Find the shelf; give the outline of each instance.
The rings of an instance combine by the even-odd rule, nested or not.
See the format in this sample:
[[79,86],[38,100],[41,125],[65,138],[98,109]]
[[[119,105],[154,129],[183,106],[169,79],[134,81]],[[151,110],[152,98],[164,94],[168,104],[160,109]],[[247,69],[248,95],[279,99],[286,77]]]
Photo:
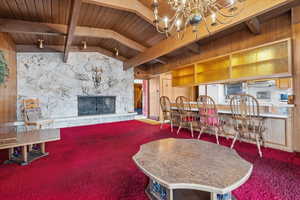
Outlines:
[[180,78],[185,77],[194,76],[194,74],[186,74],[188,75],[175,76],[172,77],[174,78]]
[[216,73],[219,73],[221,71],[228,71],[229,74],[229,68],[222,68],[224,69],[214,70],[199,72],[195,73],[198,75],[208,73],[214,73],[212,72]]
[[249,65],[253,65],[262,64],[268,62],[277,62],[281,61],[288,62],[288,58],[286,57],[282,58],[272,59],[267,60],[259,61],[251,63],[243,64],[236,65],[232,65],[232,68],[241,67],[243,67]]

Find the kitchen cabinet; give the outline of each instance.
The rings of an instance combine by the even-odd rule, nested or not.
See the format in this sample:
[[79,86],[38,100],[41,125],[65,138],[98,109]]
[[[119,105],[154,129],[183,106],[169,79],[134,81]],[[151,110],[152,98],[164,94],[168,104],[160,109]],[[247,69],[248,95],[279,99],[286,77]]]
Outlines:
[[[291,57],[291,38],[278,41],[239,51],[209,59],[203,60],[180,67],[172,71],[172,82],[173,86],[189,86],[203,84],[234,82],[244,80],[250,80],[284,77],[289,77],[292,75],[291,70],[292,66]],[[283,81],[281,84],[279,81],[280,87],[285,88],[289,86],[288,83]]]
[[283,78],[281,79],[277,79],[276,82],[276,87],[279,89],[287,89],[292,88],[292,79],[290,78]]

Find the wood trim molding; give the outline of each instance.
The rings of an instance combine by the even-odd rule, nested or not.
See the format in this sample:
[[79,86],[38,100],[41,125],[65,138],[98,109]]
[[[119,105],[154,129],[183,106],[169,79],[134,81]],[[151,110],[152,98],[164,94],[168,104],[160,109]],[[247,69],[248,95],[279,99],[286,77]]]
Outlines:
[[71,16],[68,28],[66,41],[65,44],[64,55],[64,59],[63,57],[64,62],[67,62],[68,56],[69,50],[70,52],[70,47],[72,44],[73,40],[75,36],[75,32],[76,28],[80,13],[81,4],[81,0],[73,0],[72,10],[71,12]]
[[[185,37],[181,40],[177,40],[176,36],[172,36],[162,41],[148,49],[144,52],[131,59],[124,64],[124,69],[129,69],[129,68],[138,66],[156,58],[164,55],[175,50],[197,41],[206,37],[210,36],[203,25],[200,25],[199,31],[198,33],[198,37],[196,38],[193,32],[192,27],[188,27],[185,33]],[[242,12],[227,25],[221,24],[214,27],[210,27],[211,35],[217,33],[223,30],[244,22],[250,19],[262,14],[279,7],[287,4],[293,2],[293,0],[266,0],[262,1],[252,0],[246,0],[245,3],[245,8],[243,12]]]
[[147,7],[137,0],[83,0],[84,3],[92,4],[105,7],[109,7],[115,9],[121,10],[134,13],[145,20],[151,24],[153,24],[154,19],[153,12]]

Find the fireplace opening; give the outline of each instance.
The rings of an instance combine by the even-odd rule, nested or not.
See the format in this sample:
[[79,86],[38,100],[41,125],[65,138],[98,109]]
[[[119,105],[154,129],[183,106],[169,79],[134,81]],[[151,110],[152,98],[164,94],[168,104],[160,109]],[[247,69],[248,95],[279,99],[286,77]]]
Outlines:
[[94,115],[105,114],[114,114],[115,112],[116,97],[114,96],[78,96],[78,116]]

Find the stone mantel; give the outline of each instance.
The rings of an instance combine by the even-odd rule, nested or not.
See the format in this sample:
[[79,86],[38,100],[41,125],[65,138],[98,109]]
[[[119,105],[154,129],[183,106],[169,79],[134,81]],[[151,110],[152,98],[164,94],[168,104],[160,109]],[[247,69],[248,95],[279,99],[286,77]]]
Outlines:
[[[50,119],[54,122],[47,127],[42,127],[45,128],[59,128],[74,127],[78,126],[91,125],[107,123],[124,121],[133,120],[134,120],[137,113],[133,113],[110,114],[102,115],[80,116],[76,116],[72,117],[60,118]],[[7,123],[6,125],[12,126],[16,126],[20,131],[24,129],[24,122],[22,121],[17,121],[15,122]]]

